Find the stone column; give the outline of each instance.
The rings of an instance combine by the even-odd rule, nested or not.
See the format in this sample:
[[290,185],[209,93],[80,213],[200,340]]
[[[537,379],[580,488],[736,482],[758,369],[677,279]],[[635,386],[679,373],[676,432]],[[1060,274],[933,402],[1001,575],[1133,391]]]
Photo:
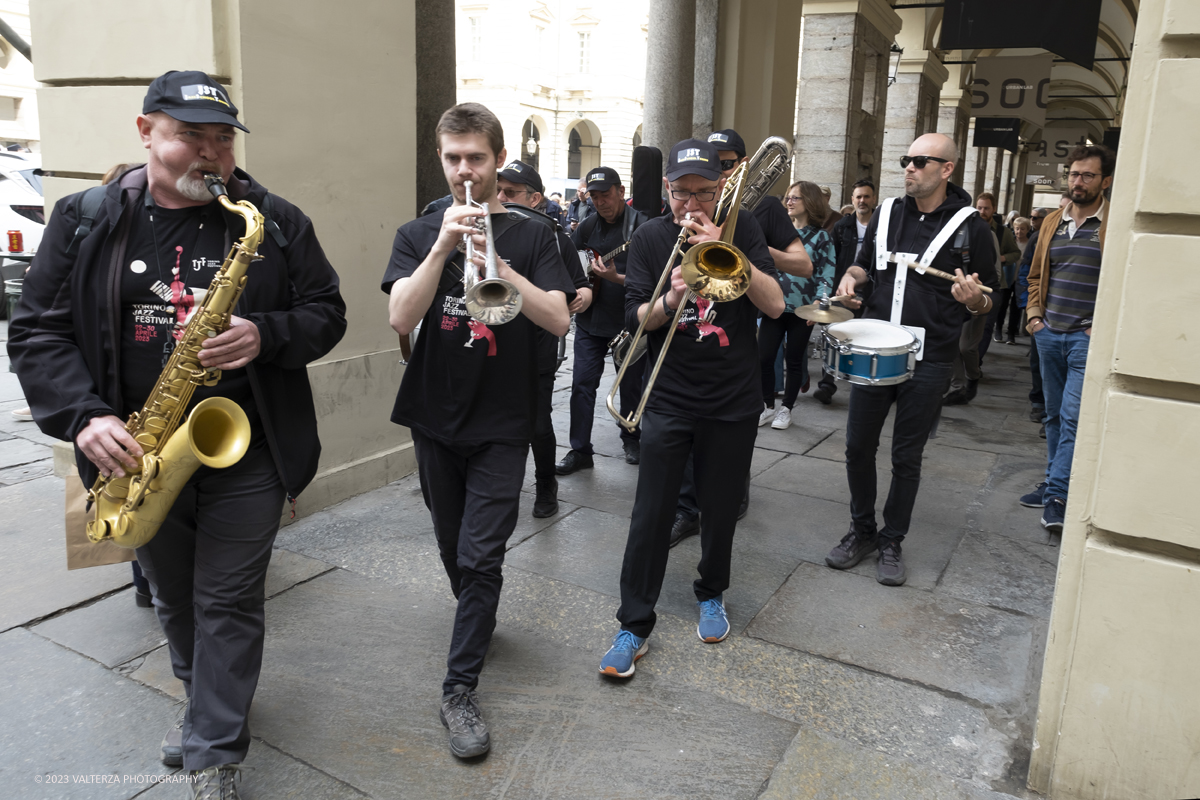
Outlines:
[[694,138],[703,138],[720,126],[714,125],[714,109],[716,98],[716,85],[718,36],[720,0],[696,0],[696,19],[695,52],[701,56],[695,59],[693,95],[692,134]]
[[901,60],[896,82],[888,88],[886,121],[883,138],[880,178],[880,197],[898,197],[904,195],[904,171],[899,162],[917,136],[936,131],[938,120],[938,100],[941,88],[947,78],[947,72],[935,55],[928,51],[918,51],[918,56],[910,59],[907,48]]
[[892,40],[900,28],[900,18],[888,4],[879,0],[828,3],[809,0],[805,6],[793,180],[804,179],[831,187],[831,203],[836,207],[848,202],[849,188],[857,179],[870,178],[878,187],[887,91],[888,54]]
[[1005,215],[1010,209],[1010,205],[1012,194],[1010,183],[1010,178],[1012,170],[1012,164],[1016,155],[1006,150],[1000,150],[1001,158],[1000,192],[997,196],[997,213],[1002,211]]
[[671,147],[680,140],[691,138],[693,131],[693,92],[696,20],[696,4],[690,0],[650,0],[643,128],[643,144],[660,148],[666,158]]
[[415,19],[416,99],[416,148],[415,157],[416,191],[416,212],[420,211],[426,204],[448,193],[445,177],[436,155],[436,125],[442,113],[457,102],[455,9],[453,0],[414,0]]
[[964,189],[974,165],[970,158],[970,129],[970,95],[961,88],[965,78],[962,65],[949,65],[947,68],[949,75],[943,86],[939,101],[937,131],[953,138],[958,148],[959,159],[951,181]]
[[[31,6],[44,162],[46,170],[94,179],[46,177],[47,206],[64,194],[92,186],[113,163],[146,160],[134,123],[150,80],[171,69],[202,69],[227,86],[250,132],[236,137],[236,162],[274,193],[296,204],[310,217],[322,245],[339,274],[349,328],[334,351],[308,366],[323,449],[316,478],[300,497],[295,511],[302,516],[412,473],[415,459],[408,430],[387,422],[402,373],[396,336],[388,327],[378,282],[391,253],[395,229],[416,214],[416,182],[412,161],[417,152],[417,26],[413,0],[344,0],[333,15],[324,0],[258,0],[252,3],[194,0],[142,4],[138,26],[111,25],[111,4],[71,0],[43,0]],[[352,136],[332,120],[310,119],[299,125],[297,111],[331,100],[354,111]],[[96,31],[104,31],[104,47],[96,48]],[[320,57],[302,43],[319,43]],[[385,81],[365,81],[362,76],[387,76]],[[350,143],[342,147],[335,137],[344,134]]]
[[989,157],[988,190],[998,199],[1000,194],[1002,166],[1003,157],[1007,153],[1001,148],[988,148],[989,152]]

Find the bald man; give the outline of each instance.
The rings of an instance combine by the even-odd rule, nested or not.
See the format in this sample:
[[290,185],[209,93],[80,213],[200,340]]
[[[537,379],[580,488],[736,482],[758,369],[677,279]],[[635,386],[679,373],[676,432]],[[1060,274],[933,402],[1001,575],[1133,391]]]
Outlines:
[[[905,198],[884,200],[869,221],[859,252],[840,283],[837,295],[852,295],[873,284],[862,317],[904,326],[923,342],[913,375],[903,383],[887,386],[852,385],[846,435],[847,474],[851,497],[851,527],[825,561],[835,569],[849,569],[877,550],[877,580],[883,585],[900,586],[907,578],[900,545],[908,531],[919,485],[923,449],[948,387],[962,325],[973,316],[986,315],[994,302],[980,290],[980,282],[998,288],[993,239],[990,229],[974,209],[970,195],[949,181],[958,159],[955,142],[941,133],[920,136],[900,160],[905,172]],[[896,407],[892,452],[892,481],[883,513],[884,528],[876,527],[876,452],[884,422],[893,403]],[[931,266],[959,277],[953,282],[909,269],[901,254],[913,260],[926,253],[944,227],[950,234],[933,256]],[[876,235],[883,215],[887,215],[886,241]]]

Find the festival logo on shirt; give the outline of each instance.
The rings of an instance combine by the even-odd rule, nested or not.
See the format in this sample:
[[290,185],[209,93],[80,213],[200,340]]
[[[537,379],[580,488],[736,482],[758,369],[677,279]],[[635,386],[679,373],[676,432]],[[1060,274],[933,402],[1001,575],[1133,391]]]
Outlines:
[[689,324],[694,325],[697,332],[696,342],[703,342],[705,335],[716,334],[720,347],[729,347],[729,339],[723,328],[712,323],[716,315],[711,301],[705,298],[696,298],[695,303],[695,313],[690,309],[686,310],[681,318],[677,328],[677,333],[685,333]]
[[[172,280],[169,285],[158,279],[149,287],[150,292],[161,299],[162,303],[139,303],[132,306],[134,342],[147,343],[163,340],[162,365],[166,364],[174,349],[176,342],[180,340],[187,325],[197,309],[202,306],[209,287],[189,287],[183,281],[181,266],[183,247],[176,246],[176,262],[172,271]],[[146,272],[146,264],[138,259],[130,264],[131,271],[139,274]],[[193,260],[193,271],[198,269]]]
[[465,343],[464,347],[471,347],[475,340],[486,340],[488,344],[487,351],[487,356],[495,356],[497,351],[495,336],[488,326],[470,317],[467,322],[470,333],[470,339]]
[[446,295],[443,300],[443,311],[440,326],[441,330],[448,331],[458,330],[460,318],[466,317],[466,323],[470,337],[464,342],[464,347],[471,348],[476,341],[487,341],[487,356],[494,356],[498,353],[494,332],[486,325],[470,317],[466,310],[463,298]]

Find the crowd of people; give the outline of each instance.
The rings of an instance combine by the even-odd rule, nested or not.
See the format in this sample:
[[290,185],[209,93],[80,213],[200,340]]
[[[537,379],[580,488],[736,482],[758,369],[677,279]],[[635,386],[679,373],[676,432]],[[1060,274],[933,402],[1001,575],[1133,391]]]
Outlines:
[[[648,649],[671,546],[698,532],[697,637],[705,646],[722,642],[731,632],[724,602],[737,523],[749,510],[749,471],[759,427],[789,428],[798,396],[811,388],[807,354],[814,327],[793,312],[822,298],[911,337],[915,357],[904,380],[850,383],[845,440],[850,526],[825,559],[832,569],[848,569],[875,553],[878,582],[897,587],[907,580],[902,549],[919,491],[922,452],[941,407],[974,399],[988,341],[1015,342],[1022,308],[1031,337],[1032,409],[1047,435],[1047,479],[1019,502],[1044,509],[1042,523],[1061,531],[1104,230],[1104,191],[1111,183],[1113,155],[1099,146],[1075,151],[1063,208],[1001,225],[990,193],[974,198],[949,181],[961,156],[950,137],[930,133],[915,139],[904,158],[905,196],[880,200],[868,179],[854,183],[846,212],[833,211],[823,187],[801,180],[749,207],[717,214],[727,183],[747,160],[747,146],[735,129],[677,142],[666,157],[662,215],[650,217],[629,205],[622,175],[603,165],[586,173],[570,203],[549,195],[535,168],[507,158],[500,121],[482,105],[465,102],[442,114],[435,143],[450,194],[398,229],[380,287],[388,297],[388,323],[412,348],[390,420],[412,432],[420,484],[456,607],[438,710],[454,756],[473,759],[489,751],[493,739],[476,694],[496,622],[506,545],[517,523],[527,454],[534,452],[537,518],[556,514],[558,479],[592,468],[596,395],[614,339],[643,328],[646,356],[626,368],[618,394],[624,459],[639,470],[619,583],[618,627],[598,671],[627,680]],[[152,82],[136,123],[149,157],[92,195],[75,194],[57,203],[10,328],[9,351],[39,427],[74,444],[84,486],[155,468],[155,436],[132,437],[124,422],[160,391],[158,377],[203,294],[188,287],[217,277],[229,242],[247,236],[248,223],[213,198],[215,183],[261,211],[265,230],[253,276],[225,328],[198,346],[195,400],[223,396],[247,415],[249,450],[233,467],[199,467],[138,557],[188,700],[161,744],[163,762],[189,771],[193,797],[233,799],[251,736],[247,720],[263,657],[265,576],[282,506],[303,490],[315,474],[320,442],[306,365],[332,349],[347,328],[338,279],[304,213],[256,182],[233,162],[239,114],[220,84],[202,72],[170,72]],[[717,239],[736,223],[730,242],[747,265],[736,293],[718,297],[685,282],[679,255]],[[550,409],[559,343],[574,320],[568,452],[558,463]],[[876,454],[885,420],[893,408],[892,477],[880,525],[876,517]],[[492,296],[476,291],[486,263],[504,288],[503,318],[478,311]],[[830,405],[839,386],[822,374],[814,397]],[[646,367],[662,357],[657,379],[645,401]],[[779,359],[785,375],[777,409]]]

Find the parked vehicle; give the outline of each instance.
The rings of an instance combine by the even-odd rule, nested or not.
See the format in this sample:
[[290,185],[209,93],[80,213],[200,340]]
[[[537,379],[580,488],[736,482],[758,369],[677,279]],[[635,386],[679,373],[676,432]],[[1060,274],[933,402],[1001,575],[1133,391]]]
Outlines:
[[8,252],[8,231],[18,230],[22,233],[23,251],[29,253],[35,252],[40,244],[45,225],[45,213],[41,177],[37,172],[41,164],[40,154],[22,154],[0,151],[0,233],[4,251]]

